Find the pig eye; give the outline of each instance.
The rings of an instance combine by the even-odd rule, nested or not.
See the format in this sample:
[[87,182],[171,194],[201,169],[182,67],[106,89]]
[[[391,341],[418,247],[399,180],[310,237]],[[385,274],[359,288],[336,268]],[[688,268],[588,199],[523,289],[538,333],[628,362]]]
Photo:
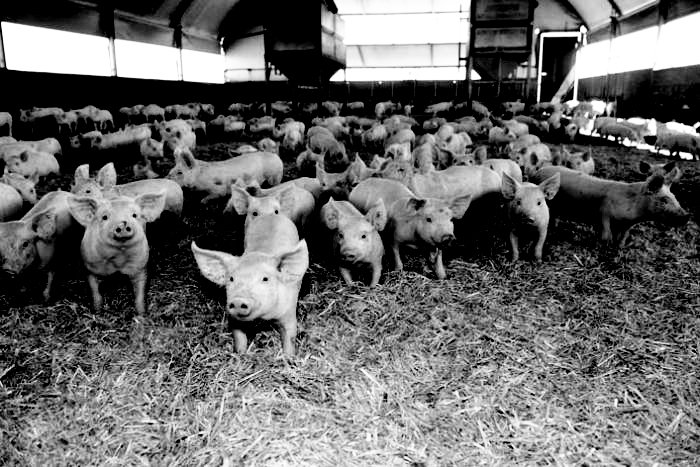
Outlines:
[[255,211],[251,214],[255,217],[259,216],[258,215],[258,212],[256,211]]
[[367,237],[367,235],[366,234],[362,234],[361,238],[364,239],[368,238]]
[[280,211],[276,210],[275,209],[274,214],[279,214],[279,212]]
[[108,220],[108,216],[107,215],[103,215],[102,218],[103,222],[104,221]]
[[229,279],[230,282],[233,282],[234,280],[233,276],[232,275]]
[[91,190],[89,189],[88,188],[85,192],[85,194],[91,194]]
[[521,201],[519,200],[517,200],[516,203],[519,207],[521,205]]
[[137,218],[137,214],[135,213],[133,213],[132,216],[133,218]]
[[540,201],[538,201],[537,204],[539,206],[543,203]]
[[340,239],[344,238],[344,235],[341,233],[339,233],[338,236]]
[[28,241],[24,241],[22,244],[22,247],[23,249],[28,247],[29,246],[29,242]]
[[426,217],[426,221],[429,223],[433,222],[432,221],[432,218],[428,217],[427,219]]
[[268,282],[269,280],[267,276],[265,276],[262,278],[262,282]]

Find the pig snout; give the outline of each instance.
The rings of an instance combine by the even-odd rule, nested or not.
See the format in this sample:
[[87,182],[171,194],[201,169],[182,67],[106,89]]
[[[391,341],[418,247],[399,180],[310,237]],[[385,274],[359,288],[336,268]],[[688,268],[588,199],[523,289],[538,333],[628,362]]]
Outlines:
[[246,297],[234,297],[229,300],[228,307],[228,312],[236,318],[243,319],[247,318],[252,312],[256,308],[256,303],[253,299]]
[[452,243],[456,239],[454,235],[449,233],[446,233],[441,236],[439,240],[439,245],[442,246],[446,246]]
[[340,249],[340,255],[344,260],[348,261],[353,262],[361,258],[361,253],[356,249],[346,246],[342,246]]
[[128,240],[133,238],[136,232],[136,228],[130,223],[126,221],[123,221],[116,223],[112,230],[112,235],[115,240],[124,241]]

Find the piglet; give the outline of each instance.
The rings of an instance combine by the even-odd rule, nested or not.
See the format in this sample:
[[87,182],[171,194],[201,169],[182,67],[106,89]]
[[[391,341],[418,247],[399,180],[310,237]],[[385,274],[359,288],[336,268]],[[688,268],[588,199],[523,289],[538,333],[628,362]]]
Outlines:
[[349,201],[334,201],[332,197],[321,209],[321,220],[323,224],[333,235],[332,242],[334,256],[338,264],[339,272],[347,284],[352,284],[352,270],[365,266],[370,266],[372,273],[370,287],[377,286],[381,275],[384,247],[379,233],[383,230],[387,222],[387,211],[382,200],[378,199],[364,216]]
[[102,309],[103,299],[99,291],[99,281],[117,272],[128,275],[134,288],[136,312],[143,315],[146,311],[144,295],[147,279],[147,265],[149,257],[149,247],[145,232],[146,222],[152,222],[160,216],[165,204],[165,191],[156,194],[150,193],[140,195],[134,198],[119,196],[112,198],[97,199],[93,197],[82,197],[72,196],[68,201],[71,214],[86,229],[81,243],[81,252],[84,263],[88,271],[88,280],[92,293],[94,310]]
[[297,331],[296,309],[301,282],[309,264],[308,249],[305,239],[300,241],[295,226],[287,217],[276,215],[265,215],[253,219],[246,232],[244,253],[241,257],[218,251],[201,249],[193,241],[192,250],[202,275],[219,286],[225,286],[229,326],[233,333],[236,353],[244,353],[249,345],[246,331],[250,330],[250,323],[256,320],[272,321],[281,333],[283,352],[291,357],[295,352],[295,342]]
[[541,261],[543,246],[546,238],[549,221],[549,210],[546,200],[551,200],[556,194],[559,188],[560,177],[557,172],[537,185],[528,182],[522,183],[512,177],[508,173],[503,173],[502,192],[504,198],[508,200],[507,213],[510,229],[511,260],[516,262],[519,258],[519,238],[530,231],[536,230],[537,234],[534,250],[534,256],[537,261]]

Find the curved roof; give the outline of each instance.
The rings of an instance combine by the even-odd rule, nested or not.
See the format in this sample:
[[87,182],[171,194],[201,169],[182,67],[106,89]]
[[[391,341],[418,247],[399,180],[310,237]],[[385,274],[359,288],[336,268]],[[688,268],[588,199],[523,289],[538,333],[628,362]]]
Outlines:
[[[241,34],[229,19],[246,12],[236,7],[242,0],[23,0],[19,1],[5,1],[0,9],[1,20],[97,35],[107,35],[111,30],[111,13],[114,9],[114,34],[118,38],[171,46],[177,42],[177,31],[182,30],[182,48],[213,52],[219,52],[222,37]],[[536,26],[543,30],[574,29],[583,24],[590,30],[602,29],[611,22],[611,17],[624,18],[650,6],[658,4],[660,0],[537,0]],[[469,0],[324,0],[332,11],[336,9],[342,15],[397,13],[445,12],[468,11]],[[257,0],[256,3],[264,5],[264,15],[274,10],[275,2],[284,0]],[[496,3],[506,3],[513,0],[490,0]],[[690,0],[671,3],[695,3]]]

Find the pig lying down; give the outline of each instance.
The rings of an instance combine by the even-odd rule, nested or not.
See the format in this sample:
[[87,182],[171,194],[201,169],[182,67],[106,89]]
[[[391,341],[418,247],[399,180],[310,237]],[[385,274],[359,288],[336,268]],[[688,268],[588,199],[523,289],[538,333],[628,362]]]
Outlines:
[[292,221],[282,215],[264,215],[252,218],[245,231],[245,248],[242,256],[235,256],[224,252],[201,249],[193,241],[192,250],[196,261],[204,277],[216,284],[226,288],[226,308],[229,319],[229,326],[233,333],[235,349],[238,353],[246,352],[248,345],[248,331],[252,328],[249,324],[257,320],[270,321],[279,329],[284,353],[291,356],[295,353],[295,341],[297,333],[296,309],[301,282],[309,264],[308,248],[305,240],[299,240],[297,230]]

